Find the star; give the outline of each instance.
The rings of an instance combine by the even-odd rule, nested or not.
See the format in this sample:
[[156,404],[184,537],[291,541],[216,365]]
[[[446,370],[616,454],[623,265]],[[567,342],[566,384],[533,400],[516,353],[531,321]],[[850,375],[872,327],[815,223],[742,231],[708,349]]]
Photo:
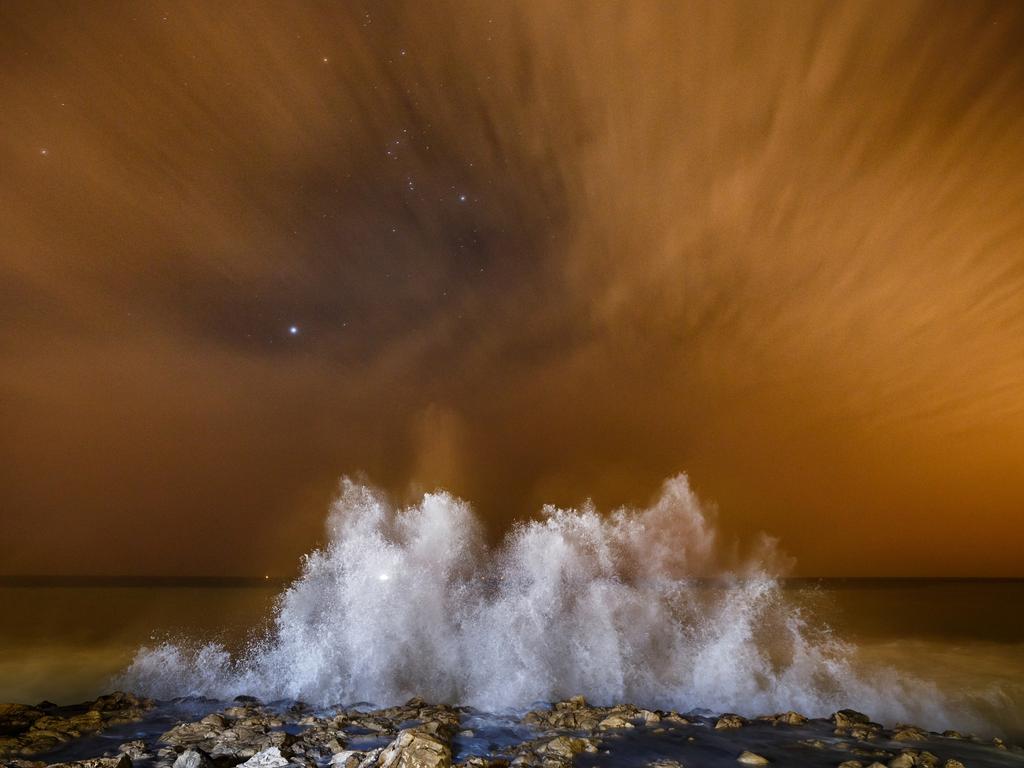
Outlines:
[[295,325],[293,325],[289,327],[288,331],[290,335],[294,336],[298,335],[299,331],[299,327]]
[[460,202],[466,202],[467,198],[468,197],[464,194],[459,194],[458,198]]

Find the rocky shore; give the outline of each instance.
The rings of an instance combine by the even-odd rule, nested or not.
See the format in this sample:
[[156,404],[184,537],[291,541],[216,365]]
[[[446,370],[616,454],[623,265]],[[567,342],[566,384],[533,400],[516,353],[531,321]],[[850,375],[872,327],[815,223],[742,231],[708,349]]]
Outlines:
[[468,708],[429,704],[416,698],[401,706],[373,710],[361,707],[315,710],[298,702],[265,704],[247,696],[225,703],[191,699],[160,703],[119,691],[76,706],[0,704],[0,764],[9,768],[346,768],[533,768],[568,768],[573,765],[673,768],[680,766],[831,766],[835,768],[984,768],[988,766],[1024,766],[1024,751],[998,739],[986,740],[952,731],[937,734],[908,724],[886,729],[858,711],[840,710],[827,718],[811,719],[793,711],[748,719],[734,714],[709,715],[645,709],[629,705],[596,708],[579,696],[520,716],[483,714]]

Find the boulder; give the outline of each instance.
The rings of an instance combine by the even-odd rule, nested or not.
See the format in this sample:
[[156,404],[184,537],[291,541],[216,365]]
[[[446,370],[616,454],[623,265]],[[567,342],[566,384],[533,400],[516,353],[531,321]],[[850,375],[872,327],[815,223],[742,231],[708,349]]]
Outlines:
[[16,733],[26,730],[37,720],[44,715],[43,709],[22,704],[5,703],[0,705],[0,734],[7,733]]
[[787,711],[787,712],[770,715],[761,716],[756,719],[759,721],[768,722],[774,725],[799,725],[806,724],[808,720],[805,716],[793,711]]
[[892,739],[896,741],[925,741],[928,737],[927,733],[914,726],[897,725],[892,735]]
[[913,754],[903,753],[889,761],[888,768],[913,768],[915,761]]
[[121,753],[127,754],[132,760],[147,759],[154,757],[147,749],[144,741],[140,740],[133,740],[119,745],[118,750]]
[[101,758],[95,758],[69,762],[51,764],[46,768],[132,768],[132,763],[130,758],[125,753],[117,757]]
[[946,760],[944,764],[944,768],[965,768],[964,764],[960,761],[952,758]]
[[738,715],[730,713],[726,713],[719,717],[714,726],[716,730],[739,728],[744,726],[747,722],[744,718]]
[[358,768],[365,755],[362,751],[346,750],[334,754],[331,759],[329,765],[333,768]]
[[836,728],[848,728],[857,725],[862,725],[870,723],[870,718],[866,715],[855,710],[849,709],[843,709],[835,713],[830,717]]
[[[240,764],[239,768],[282,768],[289,764],[289,760],[282,755],[279,747],[271,747],[256,753],[247,760]],[[178,766],[175,763],[175,768],[204,768],[200,766]]]
[[590,739],[578,738],[573,738],[565,736],[560,736],[541,744],[535,750],[538,754],[549,755],[571,759],[574,755],[584,752],[597,752],[597,743]]
[[636,727],[631,718],[627,717],[622,714],[611,714],[599,721],[597,728],[601,730],[616,729],[628,729]]
[[180,754],[175,760],[173,764],[173,768],[215,768],[214,763],[209,754],[202,749],[194,748],[189,748]]
[[400,731],[394,741],[383,750],[378,759],[377,765],[381,768],[449,768],[452,764],[452,752],[447,742],[434,733],[418,728],[411,728]]

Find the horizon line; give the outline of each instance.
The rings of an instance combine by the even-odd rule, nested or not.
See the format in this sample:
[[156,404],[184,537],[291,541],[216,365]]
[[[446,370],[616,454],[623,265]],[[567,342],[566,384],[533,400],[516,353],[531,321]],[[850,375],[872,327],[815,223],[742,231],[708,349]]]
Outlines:
[[[63,586],[134,587],[281,587],[299,579],[301,575],[291,576],[270,575],[258,576],[229,575],[225,576],[206,575],[86,574],[0,574],[0,587],[58,587]],[[916,582],[949,583],[984,582],[997,583],[1024,582],[1024,576],[902,575],[848,575],[844,576],[786,576],[774,577],[784,586],[812,585],[817,583],[840,584],[890,583],[895,584]],[[688,577],[695,582],[713,583],[728,577],[708,576]],[[737,580],[743,581],[743,576],[736,576]]]

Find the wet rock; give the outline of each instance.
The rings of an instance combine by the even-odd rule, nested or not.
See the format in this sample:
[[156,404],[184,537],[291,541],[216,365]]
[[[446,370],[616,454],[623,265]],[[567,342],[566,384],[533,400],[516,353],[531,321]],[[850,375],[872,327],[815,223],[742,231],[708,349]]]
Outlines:
[[767,720],[776,725],[802,725],[808,723],[808,718],[794,711],[787,711],[787,712],[774,715],[759,719]]
[[845,761],[839,764],[837,768],[863,768],[863,762],[856,760],[848,760],[850,761]]
[[[253,755],[239,766],[239,768],[282,768],[289,765],[289,760],[282,755],[279,747],[270,747]],[[175,768],[206,768],[202,766],[178,766],[176,762]]]
[[896,741],[923,741],[927,740],[928,736],[925,732],[915,726],[897,725],[892,734],[892,739]]
[[854,725],[847,729],[836,729],[836,733],[848,735],[852,738],[862,741],[869,741],[877,738],[881,730],[880,728],[872,724]]
[[684,725],[689,725],[691,721],[685,717],[674,711],[670,711],[662,716],[662,721],[665,722]]
[[915,762],[913,754],[903,753],[888,761],[888,768],[913,768]]
[[0,705],[0,732],[17,733],[27,729],[45,713],[41,708],[18,704],[6,703]]
[[967,737],[965,735],[957,731],[953,730],[947,730],[942,732],[942,736],[949,739],[963,740]]
[[870,718],[866,715],[855,710],[849,709],[843,709],[834,713],[831,717],[831,719],[837,729],[845,728],[849,728],[856,725],[865,725],[870,723]]
[[365,753],[363,759],[359,764],[359,768],[372,768],[377,765],[380,755],[384,752],[384,748],[378,748],[373,750],[372,750]]
[[173,764],[173,768],[214,768],[214,763],[209,754],[203,750],[195,748],[189,748],[180,754],[175,760]]
[[683,764],[675,760],[669,760],[660,760],[648,763],[648,768],[683,768]]
[[992,743],[995,748],[1002,750],[1006,750],[1007,748],[1005,744],[1002,739],[998,738],[993,738]]
[[590,739],[560,736],[543,743],[535,749],[536,753],[544,755],[553,755],[570,759],[577,754],[584,752],[597,752],[597,742]]
[[151,699],[140,697],[121,691],[117,691],[97,698],[90,705],[88,709],[103,712],[121,711],[133,709],[146,711],[155,707],[155,702]]
[[45,763],[41,761],[36,761],[24,759],[13,759],[11,760],[5,760],[3,764],[6,768],[45,768]]
[[420,728],[401,730],[395,740],[383,750],[376,764],[381,768],[449,768],[452,764],[452,753],[447,741],[436,734]]
[[33,724],[31,730],[54,732],[67,735],[76,738],[84,734],[96,732],[103,727],[103,718],[99,711],[92,710],[69,717],[46,715],[37,719]]
[[334,754],[330,761],[331,768],[357,768],[365,757],[365,753],[358,751],[350,750],[346,750]]
[[598,722],[597,726],[598,730],[627,729],[634,728],[635,726],[631,719],[619,713],[609,715]]
[[469,757],[464,763],[457,764],[462,768],[507,768],[509,764],[508,760],[501,758],[484,757],[480,756]]
[[638,713],[639,717],[643,720],[645,725],[649,726],[655,724],[660,723],[662,718],[660,714],[651,710],[641,709]]
[[134,740],[119,744],[118,751],[128,755],[132,760],[149,759],[154,756],[147,750],[144,740]]
[[767,765],[770,761],[766,758],[758,754],[744,750],[737,758],[737,762],[745,765],[760,766]]
[[946,760],[944,764],[944,768],[965,768],[964,764],[958,760],[950,758]]
[[730,713],[725,713],[719,717],[714,726],[716,730],[730,729],[735,728],[741,728],[747,724],[746,719],[738,715]]
[[50,764],[47,768],[132,768],[132,763],[130,758],[125,753],[117,757],[97,758],[68,762]]

